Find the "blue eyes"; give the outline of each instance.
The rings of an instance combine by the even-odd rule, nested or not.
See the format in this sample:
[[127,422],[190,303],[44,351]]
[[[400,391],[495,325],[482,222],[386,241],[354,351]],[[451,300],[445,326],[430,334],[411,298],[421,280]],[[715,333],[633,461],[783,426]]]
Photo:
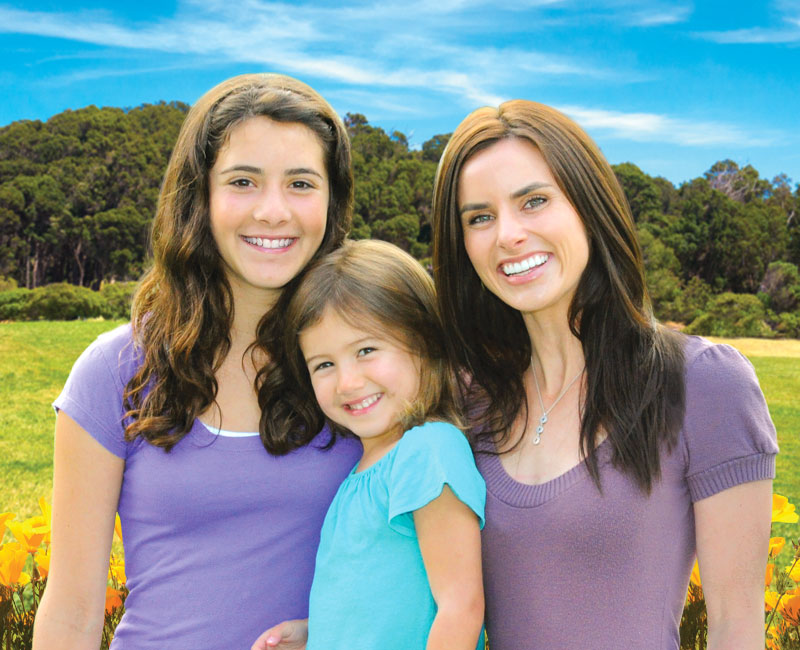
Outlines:
[[365,347],[363,348],[362,348],[358,351],[357,356],[364,356],[371,353],[375,351],[375,348],[371,347]]

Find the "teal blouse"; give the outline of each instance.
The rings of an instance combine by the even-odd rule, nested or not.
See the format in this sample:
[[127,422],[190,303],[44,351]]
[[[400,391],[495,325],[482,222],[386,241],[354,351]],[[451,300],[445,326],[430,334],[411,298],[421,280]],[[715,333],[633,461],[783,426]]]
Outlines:
[[429,422],[409,430],[385,456],[364,471],[352,471],[341,485],[328,511],[322,529],[309,605],[309,635],[307,650],[424,650],[436,609],[425,570],[414,525],[413,512],[437,498],[445,485],[478,516],[481,528],[484,524],[485,484],[477,469],[468,443],[462,432],[449,423]]

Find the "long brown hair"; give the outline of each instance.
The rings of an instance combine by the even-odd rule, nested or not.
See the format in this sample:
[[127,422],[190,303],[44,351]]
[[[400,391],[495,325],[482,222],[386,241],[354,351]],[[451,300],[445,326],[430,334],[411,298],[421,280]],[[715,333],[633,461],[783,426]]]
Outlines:
[[643,260],[630,210],[618,180],[596,144],[578,125],[553,108],[523,99],[502,103],[499,108],[481,108],[468,115],[452,135],[438,167],[434,193],[434,272],[442,317],[451,334],[449,351],[462,370],[463,388],[473,416],[471,431],[479,438],[507,441],[514,420],[528,408],[522,376],[530,364],[531,344],[521,314],[484,289],[465,251],[458,201],[458,184],[465,161],[504,138],[520,138],[533,144],[545,159],[558,185],[582,219],[590,243],[590,254],[569,309],[569,328],[582,344],[586,364],[587,384],[581,418],[580,447],[593,478],[600,488],[599,470],[595,451],[601,431],[607,433],[614,450],[614,462],[647,492],[660,474],[660,448],[663,442],[671,450],[682,423],[684,406],[683,359],[681,339],[655,322],[645,283]]
[[[134,342],[141,348],[143,364],[127,384],[124,396],[127,415],[126,439],[131,440],[140,437],[169,451],[190,429],[196,417],[214,402],[218,389],[214,374],[231,347],[230,330],[233,319],[233,298],[210,227],[208,176],[233,127],[252,117],[263,116],[279,122],[303,124],[315,133],[323,148],[330,189],[326,231],[315,259],[340,245],[349,229],[352,208],[353,184],[349,139],[342,121],[328,103],[306,84],[287,76],[271,74],[249,74],[230,78],[208,91],[193,106],[184,121],[166,171],[151,232],[153,263],[134,296],[132,311]],[[259,323],[257,345],[270,354],[266,332],[279,326],[281,312],[275,305]],[[283,290],[291,291],[292,281]]]
[[[456,404],[456,385],[446,348],[445,337],[437,309],[433,281],[420,264],[407,253],[389,243],[375,240],[347,241],[342,247],[328,255],[308,271],[287,306],[283,342],[287,355],[286,372],[292,376],[299,389],[291,394],[271,390],[264,410],[269,413],[265,443],[268,449],[284,450],[299,446],[319,432],[327,420],[315,400],[308,371],[298,341],[301,332],[319,321],[326,309],[332,309],[347,322],[359,329],[373,332],[383,338],[387,337],[419,358],[421,362],[420,388],[417,397],[401,417],[403,431],[430,419],[443,420],[459,425],[460,419]],[[335,434],[348,432],[335,423],[327,421]]]

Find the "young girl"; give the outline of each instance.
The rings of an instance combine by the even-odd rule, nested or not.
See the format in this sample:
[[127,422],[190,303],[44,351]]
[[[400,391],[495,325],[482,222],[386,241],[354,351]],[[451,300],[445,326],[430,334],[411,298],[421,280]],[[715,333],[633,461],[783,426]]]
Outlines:
[[287,310],[285,343],[290,351],[288,369],[307,385],[306,400],[300,398],[283,420],[273,419],[271,424],[284,430],[318,430],[326,419],[334,431],[354,433],[363,443],[363,456],[338,490],[324,521],[310,598],[309,619],[287,621],[264,632],[252,648],[303,648],[308,637],[308,650],[360,649],[373,650],[474,649],[481,633],[483,609],[479,530],[483,523],[485,485],[476,468],[468,442],[459,429],[452,370],[445,354],[444,334],[437,314],[432,281],[416,260],[393,245],[377,241],[348,242],[307,273]]

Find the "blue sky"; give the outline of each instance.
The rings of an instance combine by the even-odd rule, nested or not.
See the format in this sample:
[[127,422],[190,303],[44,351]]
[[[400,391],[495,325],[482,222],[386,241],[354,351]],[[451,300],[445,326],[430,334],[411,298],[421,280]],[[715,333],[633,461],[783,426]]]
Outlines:
[[204,91],[229,76],[249,71],[278,71],[301,78],[321,92],[340,113],[362,112],[372,124],[405,133],[414,147],[436,134],[450,132],[473,108],[520,96],[552,105],[569,114],[597,140],[611,163],[633,161],[649,174],[665,176],[676,184],[703,174],[716,160],[731,158],[741,165],[751,164],[769,179],[782,172],[800,183],[800,0],[708,2],[526,0],[397,0],[337,2],[272,2],[264,0],[145,0],[134,3],[38,0],[8,4],[0,1],[0,127],[18,119],[46,119],[59,112],[88,105],[128,107],[164,100],[195,101]]

